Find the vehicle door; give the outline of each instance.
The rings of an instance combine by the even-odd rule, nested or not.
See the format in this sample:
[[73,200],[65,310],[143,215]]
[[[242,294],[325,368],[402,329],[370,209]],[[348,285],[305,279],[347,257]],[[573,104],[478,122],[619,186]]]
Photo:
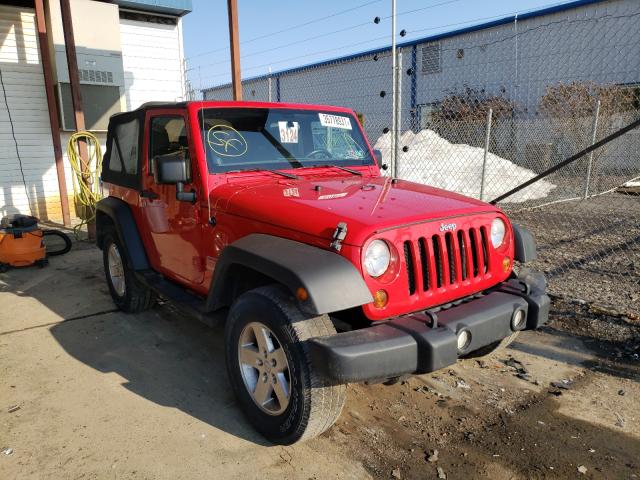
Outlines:
[[204,275],[203,263],[201,257],[202,228],[197,203],[177,200],[176,195],[177,185],[156,184],[153,160],[156,156],[182,152],[189,166],[191,179],[183,185],[184,192],[194,191],[197,199],[203,194],[199,180],[200,176],[194,166],[195,153],[189,150],[191,144],[186,111],[153,109],[147,113],[144,152],[145,164],[142,177],[143,189],[141,201],[142,216],[148,231],[147,240],[151,242],[155,255],[152,265],[164,275],[174,279],[196,285],[202,283]]

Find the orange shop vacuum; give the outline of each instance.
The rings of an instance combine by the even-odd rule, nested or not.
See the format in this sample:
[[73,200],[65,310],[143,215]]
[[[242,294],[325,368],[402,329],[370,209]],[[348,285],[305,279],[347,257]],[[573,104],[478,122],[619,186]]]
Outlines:
[[[71,240],[64,232],[57,230],[43,230],[38,225],[38,219],[32,216],[17,214],[2,218],[0,222],[0,272],[4,272],[13,267],[21,267],[35,265],[41,267],[47,265],[49,256],[61,255],[68,252],[71,248]],[[48,237],[55,238],[62,241],[62,246],[58,248],[47,248],[47,243],[54,243],[44,239]],[[56,247],[59,242],[55,241]]]

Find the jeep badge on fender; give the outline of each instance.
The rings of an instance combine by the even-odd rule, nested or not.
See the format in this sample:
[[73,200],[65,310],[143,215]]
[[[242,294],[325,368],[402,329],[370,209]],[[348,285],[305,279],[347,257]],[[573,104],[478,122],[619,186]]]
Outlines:
[[211,324],[223,318],[226,365],[230,384],[246,417],[270,442],[289,444],[320,435],[336,421],[342,409],[348,382],[392,380],[404,375],[421,374],[445,368],[462,357],[481,356],[508,345],[522,329],[534,329],[547,322],[549,305],[544,276],[531,270],[513,271],[513,264],[536,258],[532,234],[511,222],[498,207],[432,187],[381,176],[382,154],[372,150],[353,110],[331,106],[272,103],[194,101],[179,103],[148,103],[133,111],[114,115],[110,118],[102,177],[110,195],[97,204],[97,245],[102,251],[106,281],[115,305],[125,312],[138,313],[153,306],[158,296],[174,301],[176,310]]

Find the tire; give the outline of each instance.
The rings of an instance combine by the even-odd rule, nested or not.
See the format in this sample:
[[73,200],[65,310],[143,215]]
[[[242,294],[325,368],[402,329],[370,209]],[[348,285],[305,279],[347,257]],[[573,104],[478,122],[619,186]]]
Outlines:
[[[242,294],[231,307],[225,328],[226,362],[229,379],[243,412],[256,430],[273,443],[286,445],[318,436],[333,425],[341,413],[346,398],[346,385],[330,385],[314,368],[305,341],[313,337],[335,334],[335,328],[327,315],[312,317],[304,313],[297,307],[291,294],[284,288],[276,285],[258,288]],[[273,353],[260,357],[257,330],[266,335],[269,348],[273,347]],[[264,380],[264,374],[271,375],[272,380],[264,396],[259,393],[260,380]],[[264,358],[264,364],[252,367],[254,354],[258,363]],[[248,353],[249,363],[242,363],[241,359]],[[268,399],[264,402],[254,400],[254,396]],[[281,403],[282,394],[288,392],[289,396]],[[270,363],[274,369],[266,371]],[[286,367],[287,371],[276,372]],[[253,389],[252,378],[256,383]]]
[[[155,296],[151,289],[137,279],[132,269],[128,266],[124,256],[124,249],[120,241],[114,231],[105,233],[103,244],[103,262],[105,274],[110,293],[115,304],[121,310],[130,313],[138,313],[149,309],[155,302]],[[112,256],[110,268],[110,252],[117,255],[120,263],[119,267],[115,266]],[[119,270],[120,275],[115,275],[115,270]],[[120,277],[121,283],[115,279]]]
[[464,356],[464,358],[476,358],[487,357],[496,354],[500,353],[508,347],[518,336],[520,332],[517,331],[499,341],[498,341],[481,348],[470,353]]

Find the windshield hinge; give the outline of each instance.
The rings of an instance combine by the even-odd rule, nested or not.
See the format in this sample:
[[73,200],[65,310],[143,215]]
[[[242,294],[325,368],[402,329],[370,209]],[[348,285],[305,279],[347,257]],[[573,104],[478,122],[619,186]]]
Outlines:
[[347,226],[346,222],[339,222],[333,234],[333,240],[329,246],[339,252],[342,247],[342,241],[346,238],[347,232]]

